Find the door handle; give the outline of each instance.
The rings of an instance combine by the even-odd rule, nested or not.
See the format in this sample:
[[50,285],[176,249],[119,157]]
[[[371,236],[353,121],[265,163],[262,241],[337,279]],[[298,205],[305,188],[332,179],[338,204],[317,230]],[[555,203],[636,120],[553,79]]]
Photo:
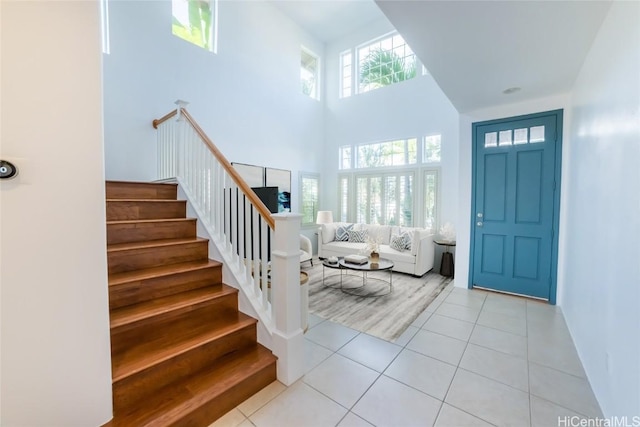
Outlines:
[[475,224],[479,227],[482,227],[483,226],[483,222],[482,221],[479,221]]

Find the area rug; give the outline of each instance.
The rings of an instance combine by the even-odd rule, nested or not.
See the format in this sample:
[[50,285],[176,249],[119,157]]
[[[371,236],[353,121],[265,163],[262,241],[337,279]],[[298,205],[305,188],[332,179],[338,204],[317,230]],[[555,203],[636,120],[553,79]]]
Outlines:
[[[436,273],[428,273],[419,278],[406,274],[394,272],[392,277],[393,291],[387,295],[376,297],[366,297],[348,294],[340,289],[340,273],[338,269],[326,268],[316,261],[313,267],[302,268],[309,274],[309,312],[318,316],[391,342],[395,341],[438,295],[451,282],[451,278],[444,277]],[[366,292],[381,293],[389,288],[383,281],[371,280],[377,278],[389,281],[389,272],[377,272],[368,274],[367,285],[362,289]],[[343,286],[353,288],[362,285],[362,272],[348,271],[349,277],[343,277]],[[325,277],[325,284],[323,284],[323,267]]]

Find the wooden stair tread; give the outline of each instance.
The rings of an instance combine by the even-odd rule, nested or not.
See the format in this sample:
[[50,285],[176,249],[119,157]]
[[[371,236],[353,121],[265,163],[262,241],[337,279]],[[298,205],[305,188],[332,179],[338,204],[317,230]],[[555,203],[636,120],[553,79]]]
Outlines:
[[187,243],[204,242],[208,242],[209,239],[197,237],[195,238],[182,238],[162,239],[147,241],[132,242],[112,244],[107,246],[107,253],[128,250],[160,247],[167,246],[178,245]]
[[242,313],[236,312],[216,321],[188,330],[181,337],[175,337],[175,341],[169,343],[165,340],[142,343],[130,351],[120,354],[112,355],[112,374],[114,383],[181,354],[226,335],[257,323],[257,320]]
[[152,300],[121,308],[111,311],[111,319],[110,323],[112,329],[157,316],[172,311],[177,310],[219,298],[226,295],[237,293],[237,290],[227,285],[222,284],[219,286],[212,286],[188,291],[161,298],[157,298]]
[[171,275],[177,273],[181,273],[195,270],[221,266],[220,262],[209,259],[207,260],[200,260],[162,266],[111,274],[109,276],[109,286],[114,286],[129,282],[144,280],[158,277]]
[[131,198],[124,199],[118,198],[107,198],[105,202],[112,202],[135,203],[186,203],[186,200],[164,199],[153,199]]
[[163,182],[158,182],[136,181],[132,181],[112,180],[106,180],[105,183],[122,184],[136,186],[155,186],[159,185],[174,186],[174,187],[178,185],[177,183]]
[[222,396],[227,390],[251,378],[255,373],[274,365],[277,359],[270,351],[259,344],[243,349],[226,356],[213,366],[183,380],[165,387],[148,399],[139,403],[125,413],[117,414],[107,425],[112,427],[119,426],[152,426],[179,425],[185,414],[189,414],[216,398]]
[[147,224],[157,223],[174,222],[188,222],[195,221],[195,218],[163,218],[159,219],[139,219],[117,220],[106,221],[106,225],[130,224],[144,223]]

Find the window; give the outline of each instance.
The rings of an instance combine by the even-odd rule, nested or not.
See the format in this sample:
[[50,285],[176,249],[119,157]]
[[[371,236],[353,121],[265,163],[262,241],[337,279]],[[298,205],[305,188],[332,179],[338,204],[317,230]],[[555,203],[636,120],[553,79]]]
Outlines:
[[340,97],[347,97],[351,96],[352,92],[353,81],[352,64],[352,54],[350,50],[349,51],[343,52],[340,57],[341,77],[341,92]]
[[301,48],[301,81],[302,93],[314,99],[319,99],[318,81],[319,65],[319,58],[314,54],[305,48]]
[[106,54],[110,54],[110,47],[109,24],[109,17],[108,0],[100,0],[101,16],[102,53]]
[[354,83],[358,94],[414,78],[420,69],[422,75],[426,69],[418,61],[414,53],[399,33],[395,32],[348,51],[342,52],[340,56],[341,80],[340,98],[350,97],[354,92]]
[[439,164],[441,158],[441,134],[423,137],[420,145],[417,138],[411,138],[339,147],[340,167],[344,172],[338,176],[338,221],[405,226],[423,227],[433,232],[438,228]]
[[438,180],[438,170],[425,170],[423,176],[424,176],[423,187],[423,210],[422,214],[424,219],[423,223],[423,227],[434,232],[436,231],[438,222],[437,214]]
[[172,33],[177,36],[200,47],[212,52],[216,52],[217,48],[217,0],[172,0]]
[[349,176],[339,176],[339,188],[338,192],[339,198],[338,217],[338,221],[344,222],[348,222],[349,204],[349,200],[350,180]]
[[417,138],[389,141],[377,143],[364,144],[357,146],[356,159],[356,168],[365,168],[385,166],[397,166],[415,164],[417,160]]
[[413,173],[396,173],[356,177],[356,198],[357,202],[356,215],[356,221],[360,223],[412,226],[413,222]]
[[352,155],[352,147],[350,146],[343,146],[339,148],[339,169],[351,169],[352,165],[351,163]]
[[429,163],[440,162],[441,158],[441,135],[433,135],[431,136],[427,136],[424,138],[423,149],[423,163]]
[[301,202],[302,226],[308,226],[315,225],[316,218],[318,210],[319,198],[319,177],[317,174],[301,173],[300,182],[301,189],[300,193],[301,195]]

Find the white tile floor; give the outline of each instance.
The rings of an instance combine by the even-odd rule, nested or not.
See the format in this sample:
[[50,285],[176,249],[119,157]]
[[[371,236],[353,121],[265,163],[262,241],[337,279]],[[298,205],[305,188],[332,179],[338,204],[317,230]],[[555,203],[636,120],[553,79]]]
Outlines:
[[450,286],[413,323],[396,342],[390,343],[343,326],[311,315],[310,328],[306,335],[306,375],[290,387],[275,382],[231,411],[211,426],[303,427],[318,426],[407,426],[558,426],[558,416],[603,417],[588,382],[559,308],[534,301],[476,290],[471,291]]

